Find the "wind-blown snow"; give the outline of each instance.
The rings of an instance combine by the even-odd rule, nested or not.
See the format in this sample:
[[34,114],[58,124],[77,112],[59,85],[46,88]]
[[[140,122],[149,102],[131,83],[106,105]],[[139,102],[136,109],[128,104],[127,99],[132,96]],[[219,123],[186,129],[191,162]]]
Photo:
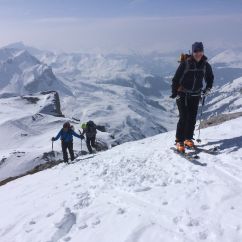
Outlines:
[[242,117],[202,131],[203,147],[207,149],[215,145],[219,147],[219,155],[200,154],[200,161],[207,163],[207,166],[197,166],[174,154],[170,149],[174,139],[174,132],[170,132],[135,142],[130,142],[99,154],[94,158],[85,160],[77,159],[76,163],[68,166],[60,165],[52,169],[19,179],[0,187],[0,211],[2,219],[0,221],[0,232],[1,242],[40,241],[124,242],[141,242],[154,241],[159,242],[170,241],[185,242],[204,241],[215,242],[242,241],[242,222],[240,214],[242,214],[242,181],[241,177],[242,147],[241,133],[242,129]]

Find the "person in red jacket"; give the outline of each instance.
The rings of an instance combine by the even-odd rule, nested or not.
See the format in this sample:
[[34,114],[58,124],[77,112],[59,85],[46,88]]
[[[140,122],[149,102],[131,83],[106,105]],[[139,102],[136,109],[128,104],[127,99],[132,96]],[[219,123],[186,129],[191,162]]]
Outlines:
[[[181,152],[185,152],[185,146],[192,148],[194,147],[193,136],[196,122],[196,118],[200,99],[202,94],[207,95],[210,91],[213,85],[214,77],[211,65],[207,62],[207,58],[204,54],[204,48],[202,42],[195,42],[192,46],[192,55],[187,58],[181,62],[172,80],[172,93],[171,98],[176,98],[176,101],[179,113],[179,120],[177,125],[176,136],[176,144],[177,150]],[[203,87],[203,80],[205,80],[206,85],[204,90]]]

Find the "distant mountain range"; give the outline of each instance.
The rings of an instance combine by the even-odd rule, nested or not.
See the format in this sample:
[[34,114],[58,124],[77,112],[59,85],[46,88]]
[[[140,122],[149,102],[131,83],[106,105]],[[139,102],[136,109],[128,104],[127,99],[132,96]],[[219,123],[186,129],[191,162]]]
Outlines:
[[[59,92],[63,113],[68,117],[72,117],[83,122],[91,119],[106,126],[115,137],[117,143],[138,139],[174,129],[177,119],[177,113],[174,101],[169,99],[170,89],[170,81],[177,66],[178,53],[164,54],[154,53],[147,55],[132,54],[128,55],[114,54],[60,53],[42,50],[24,45],[21,41],[0,49],[0,93],[1,97],[32,94],[43,91],[53,90]],[[215,89],[207,101],[205,117],[212,116],[224,112],[240,110],[240,81],[233,81],[242,76],[242,52],[231,50],[225,50],[212,57],[209,62],[213,65],[215,76]],[[237,94],[231,97],[231,93],[235,94],[235,89]]]

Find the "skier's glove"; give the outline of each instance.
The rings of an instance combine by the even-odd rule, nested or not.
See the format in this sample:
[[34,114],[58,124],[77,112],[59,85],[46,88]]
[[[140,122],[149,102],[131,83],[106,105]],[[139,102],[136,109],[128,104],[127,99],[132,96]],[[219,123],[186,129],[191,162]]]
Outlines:
[[203,96],[208,96],[211,92],[211,88],[207,88],[203,90],[202,93]]
[[82,141],[84,138],[84,136],[82,135],[80,137]]
[[51,141],[55,141],[55,138],[53,137],[52,136]]
[[177,93],[172,93],[172,96],[171,94],[170,98],[175,99],[177,97]]

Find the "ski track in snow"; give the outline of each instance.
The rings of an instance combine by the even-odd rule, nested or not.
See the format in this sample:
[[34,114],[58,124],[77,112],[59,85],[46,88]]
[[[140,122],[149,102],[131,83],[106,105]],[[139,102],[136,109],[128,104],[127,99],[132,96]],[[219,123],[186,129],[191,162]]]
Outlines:
[[[221,149],[218,155],[200,153],[200,161],[208,163],[206,167],[196,166],[172,152],[170,148],[174,139],[174,132],[169,132],[157,136],[134,142],[126,143],[85,161],[78,158],[76,163],[69,165],[61,164],[51,169],[16,180],[0,188],[0,211],[2,219],[0,221],[0,242],[7,242],[41,242],[73,241],[92,242],[145,242],[149,241],[162,242],[170,241],[187,242],[201,241],[214,242],[242,242],[242,222],[241,218],[242,210],[242,181],[241,177],[242,149],[241,144],[231,144],[232,149],[218,145]],[[215,142],[223,144],[223,140],[230,139],[232,143],[242,131],[242,117],[224,123],[218,126],[202,130],[202,136],[206,150],[210,148],[210,144]]]

